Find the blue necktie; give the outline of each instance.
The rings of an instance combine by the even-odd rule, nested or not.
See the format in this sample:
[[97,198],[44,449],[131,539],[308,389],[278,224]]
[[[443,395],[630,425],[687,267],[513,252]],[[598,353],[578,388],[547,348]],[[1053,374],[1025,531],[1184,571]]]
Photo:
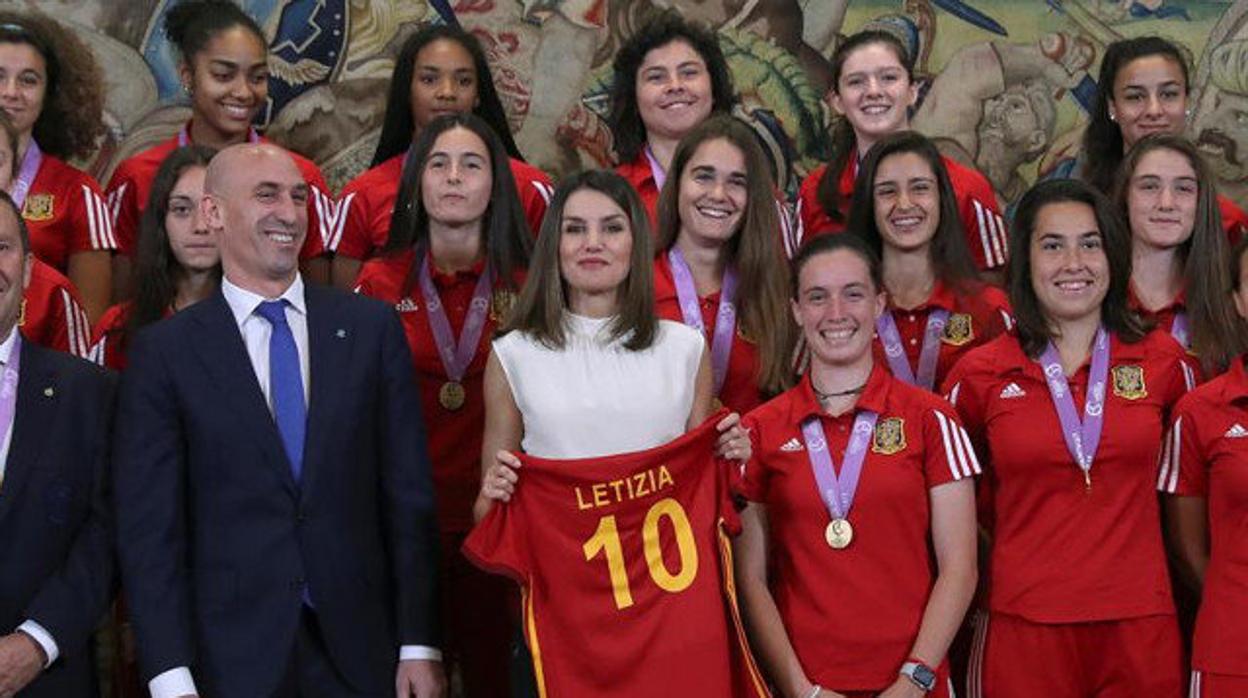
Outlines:
[[269,371],[270,395],[274,417],[296,482],[300,482],[306,427],[306,408],[299,354],[285,312],[286,300],[261,302],[255,313],[266,319],[273,327],[269,343]]

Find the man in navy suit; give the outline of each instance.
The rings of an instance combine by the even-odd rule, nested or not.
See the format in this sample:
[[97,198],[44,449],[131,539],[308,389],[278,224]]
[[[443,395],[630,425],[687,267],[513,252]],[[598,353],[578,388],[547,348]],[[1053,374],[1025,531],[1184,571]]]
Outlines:
[[17,329],[25,284],[29,283],[32,262],[28,234],[12,199],[0,191],[0,632],[13,632],[0,637],[0,696],[83,698],[95,695],[94,666],[87,650],[93,628],[104,615],[112,595],[115,571],[111,543],[111,515],[106,496],[108,442],[115,381],[99,367],[77,358],[24,341]]
[[367,299],[302,283],[297,258],[306,233],[307,186],[288,154],[274,145],[240,144],[219,152],[208,168],[201,210],[207,228],[219,236],[223,274],[221,292],[137,334],[122,381],[114,453],[119,557],[143,672],[153,696],[441,696],[444,691],[435,615],[436,541],[430,472],[415,380],[401,325],[391,308]]

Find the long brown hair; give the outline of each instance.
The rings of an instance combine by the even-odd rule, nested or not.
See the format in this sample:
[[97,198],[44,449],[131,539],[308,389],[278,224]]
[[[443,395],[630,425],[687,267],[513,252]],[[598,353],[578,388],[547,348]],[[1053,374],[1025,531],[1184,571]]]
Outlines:
[[745,163],[747,206],[736,232],[721,250],[721,257],[736,268],[739,280],[735,303],[741,319],[740,328],[759,348],[760,362],[756,383],[762,392],[776,395],[792,386],[793,374],[789,360],[795,338],[787,310],[788,270],[779,243],[780,223],[772,181],[765,157],[752,132],[732,116],[716,115],[699,124],[681,140],[674,154],[671,169],[658,201],[657,242],[662,253],[675,245],[681,226],[678,208],[681,179],[688,164],[702,143],[723,139],[741,151]]
[[1115,203],[1123,220],[1129,222],[1128,207],[1131,180],[1139,163],[1147,153],[1159,150],[1169,150],[1184,156],[1195,173],[1198,186],[1197,202],[1192,234],[1179,247],[1178,253],[1183,261],[1186,299],[1185,308],[1189,321],[1192,349],[1199,357],[1206,375],[1213,375],[1224,370],[1248,337],[1243,336],[1246,331],[1229,297],[1233,284],[1225,261],[1230,253],[1216,197],[1216,185],[1207,166],[1196,147],[1184,137],[1170,134],[1152,134],[1138,141],[1127,154],[1117,174],[1113,190]]
[[1045,315],[1032,285],[1031,244],[1040,211],[1046,206],[1069,202],[1085,204],[1093,210],[1109,269],[1109,287],[1101,305],[1101,322],[1123,342],[1133,343],[1142,339],[1150,328],[1149,324],[1129,309],[1128,293],[1132,264],[1130,235],[1113,206],[1104,195],[1083,181],[1071,179],[1055,179],[1038,183],[1025,193],[1016,209],[1014,222],[1010,229],[1010,248],[1013,252],[1007,265],[1007,290],[1016,321],[1016,331],[1025,353],[1034,358],[1039,356],[1056,334]]
[[577,191],[587,189],[602,193],[618,205],[629,219],[632,241],[629,274],[623,282],[619,310],[610,327],[611,340],[623,339],[623,346],[630,351],[643,350],[652,345],[658,330],[658,318],[655,311],[652,262],[653,248],[647,214],[636,192],[620,175],[608,170],[585,170],[565,177],[556,189],[542,223],[530,263],[528,276],[512,313],[499,335],[512,331],[521,331],[531,335],[540,343],[553,349],[563,349],[566,339],[567,293],[560,266],[560,246],[564,211],[568,198]]
[[[840,210],[842,202],[840,190],[841,174],[854,156],[856,137],[852,125],[847,117],[841,116],[834,124],[831,135],[831,157],[816,190],[817,200],[827,216],[834,221],[843,222],[845,217]],[[860,48],[875,44],[881,44],[887,47],[894,53],[906,72],[908,82],[913,82],[913,61],[906,48],[896,36],[881,30],[866,30],[854,34],[837,47],[832,57],[832,75],[831,90],[839,95],[839,81],[849,56]]]

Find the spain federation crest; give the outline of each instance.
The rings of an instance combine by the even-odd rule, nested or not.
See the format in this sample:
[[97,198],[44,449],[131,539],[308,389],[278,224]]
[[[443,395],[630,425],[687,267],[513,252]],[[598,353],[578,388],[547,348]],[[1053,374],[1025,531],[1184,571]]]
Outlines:
[[953,313],[948,318],[941,338],[944,343],[954,346],[963,346],[974,339],[974,334],[972,318],[969,314],[959,313]]
[[28,221],[45,221],[50,220],[55,216],[54,197],[52,194],[43,193],[28,195],[25,201],[22,213],[22,217]]
[[1120,365],[1114,367],[1112,372],[1113,378],[1113,391],[1116,396],[1130,400],[1141,399],[1148,396],[1143,368],[1137,365]]
[[887,455],[898,453],[906,448],[906,442],[903,418],[890,417],[878,421],[874,431],[872,445],[872,452]]
[[501,324],[508,318],[518,299],[516,294],[512,291],[504,289],[498,289],[493,294],[490,309],[490,319],[497,324]]

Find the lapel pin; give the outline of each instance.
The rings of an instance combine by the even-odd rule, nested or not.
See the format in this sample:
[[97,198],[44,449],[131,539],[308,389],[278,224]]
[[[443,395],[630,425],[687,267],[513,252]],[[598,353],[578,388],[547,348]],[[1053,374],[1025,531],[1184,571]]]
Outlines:
[[345,339],[347,335],[346,329],[338,329],[335,334],[336,337],[340,339]]
[[49,386],[44,389],[43,394],[47,397],[53,397],[55,393],[54,388]]

